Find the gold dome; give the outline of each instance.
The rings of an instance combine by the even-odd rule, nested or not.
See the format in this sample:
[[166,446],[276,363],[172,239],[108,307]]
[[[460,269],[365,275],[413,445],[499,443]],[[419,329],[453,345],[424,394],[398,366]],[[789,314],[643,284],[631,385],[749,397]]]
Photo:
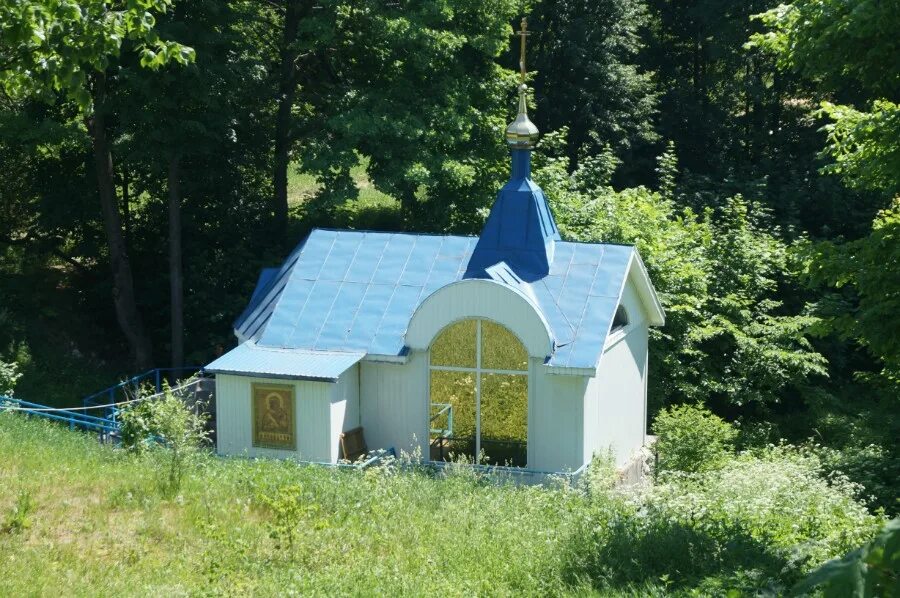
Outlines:
[[519,85],[519,104],[517,118],[506,128],[506,138],[508,145],[514,149],[532,149],[538,140],[539,132],[537,128],[529,119],[527,114],[526,97],[527,87],[524,83]]

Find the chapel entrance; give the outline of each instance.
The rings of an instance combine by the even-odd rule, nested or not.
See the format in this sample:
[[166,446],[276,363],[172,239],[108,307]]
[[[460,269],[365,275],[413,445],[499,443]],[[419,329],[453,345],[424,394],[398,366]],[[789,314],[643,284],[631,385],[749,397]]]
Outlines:
[[528,393],[528,353],[516,335],[502,325],[483,319],[466,319],[447,326],[435,338],[430,349],[430,401],[429,420],[431,460],[448,460],[463,457],[472,462],[520,467],[527,465]]

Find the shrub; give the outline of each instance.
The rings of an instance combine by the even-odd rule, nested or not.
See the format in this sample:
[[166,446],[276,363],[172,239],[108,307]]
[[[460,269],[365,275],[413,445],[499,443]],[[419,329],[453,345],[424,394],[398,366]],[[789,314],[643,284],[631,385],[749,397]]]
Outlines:
[[162,396],[157,399],[134,403],[123,411],[120,415],[123,444],[131,450],[138,450],[155,445],[165,452],[167,456],[160,485],[165,495],[174,495],[180,489],[188,463],[209,437],[205,428],[206,416],[192,411],[181,398],[175,395],[166,383]]
[[15,362],[9,363],[0,360],[0,396],[6,396],[11,397],[17,382],[21,375],[18,370],[18,366]]
[[698,472],[719,468],[733,451],[737,432],[734,427],[701,406],[681,405],[661,410],[654,421],[653,428],[658,437],[654,448],[658,471]]
[[872,541],[842,558],[830,561],[813,572],[791,590],[791,595],[808,595],[814,588],[821,587],[825,598],[835,598],[852,595],[867,598],[878,596],[896,596],[900,591],[900,519],[894,519],[888,523]]
[[771,446],[755,453],[746,452],[727,459],[718,470],[668,475],[663,483],[592,497],[591,513],[573,533],[569,560],[574,568],[570,573],[575,578],[590,577],[596,586],[605,588],[625,586],[665,577],[668,585],[699,587],[702,594],[722,595],[735,588],[751,594],[767,590],[784,589],[814,567],[869,539],[881,522],[853,497],[859,488],[840,476],[825,479],[821,462],[808,451],[789,446]]

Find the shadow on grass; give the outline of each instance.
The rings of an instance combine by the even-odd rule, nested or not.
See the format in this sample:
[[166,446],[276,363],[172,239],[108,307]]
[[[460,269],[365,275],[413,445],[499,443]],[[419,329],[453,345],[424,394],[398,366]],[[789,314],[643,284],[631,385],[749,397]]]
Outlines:
[[[564,572],[567,580],[574,585],[588,582],[597,590],[628,592],[640,587],[661,587],[671,594],[697,587],[714,592],[734,589],[745,591],[774,591],[793,580],[786,558],[738,528],[727,530],[717,529],[715,535],[683,523],[662,520],[646,521],[634,515],[624,517],[620,515],[608,523],[589,522],[573,535]],[[783,579],[786,573],[792,579]]]

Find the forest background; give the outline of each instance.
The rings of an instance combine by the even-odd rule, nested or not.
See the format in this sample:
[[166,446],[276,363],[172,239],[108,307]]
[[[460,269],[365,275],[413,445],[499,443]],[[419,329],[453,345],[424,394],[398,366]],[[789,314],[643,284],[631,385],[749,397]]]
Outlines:
[[62,405],[142,368],[205,363],[234,344],[230,323],[244,307],[261,268],[277,264],[313,226],[476,234],[509,168],[502,132],[514,115],[517,56],[512,39],[522,13],[529,14],[529,60],[532,118],[544,134],[535,158],[535,179],[545,188],[565,239],[637,244],[667,312],[667,326],[652,333],[650,399],[653,412],[671,404],[700,403],[739,426],[743,446],[814,439],[828,464],[863,485],[880,507],[896,512],[896,480],[900,478],[900,273],[900,4],[870,0],[797,0],[790,5],[720,0],[513,0],[19,1],[3,0],[0,14],[0,392],[18,379],[16,393],[27,400]]

